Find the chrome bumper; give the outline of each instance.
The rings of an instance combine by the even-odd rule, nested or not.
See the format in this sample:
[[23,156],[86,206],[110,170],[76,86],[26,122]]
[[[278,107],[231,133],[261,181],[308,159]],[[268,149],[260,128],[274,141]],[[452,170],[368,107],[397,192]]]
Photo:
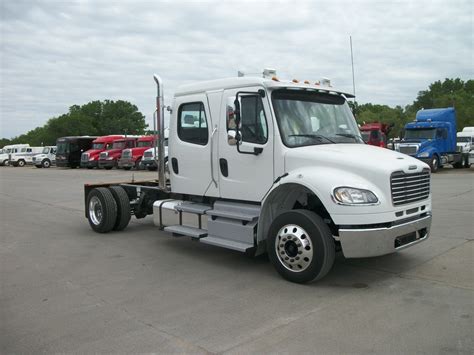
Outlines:
[[361,229],[339,229],[339,238],[344,256],[347,258],[358,258],[379,256],[392,253],[399,250],[404,249],[427,239],[429,236],[432,218],[431,214],[416,220],[385,228]]

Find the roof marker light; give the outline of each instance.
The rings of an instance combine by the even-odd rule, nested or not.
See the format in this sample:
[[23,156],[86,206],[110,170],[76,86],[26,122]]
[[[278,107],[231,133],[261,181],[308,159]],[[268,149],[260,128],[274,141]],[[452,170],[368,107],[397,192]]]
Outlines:
[[305,79],[304,84],[310,84],[310,83],[307,79],[306,81]]
[[317,81],[316,80],[315,85],[319,86],[321,84],[319,83],[321,82]]
[[292,82],[295,83],[299,83],[299,81],[297,79],[293,79]]

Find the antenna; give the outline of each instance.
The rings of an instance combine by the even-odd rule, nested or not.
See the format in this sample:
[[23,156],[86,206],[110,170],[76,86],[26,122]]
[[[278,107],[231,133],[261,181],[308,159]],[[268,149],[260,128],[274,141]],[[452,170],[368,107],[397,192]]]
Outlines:
[[354,102],[355,100],[356,93],[355,88],[355,84],[354,67],[353,57],[352,40],[352,36],[350,36],[350,43],[351,57],[352,75],[353,84],[353,88]]

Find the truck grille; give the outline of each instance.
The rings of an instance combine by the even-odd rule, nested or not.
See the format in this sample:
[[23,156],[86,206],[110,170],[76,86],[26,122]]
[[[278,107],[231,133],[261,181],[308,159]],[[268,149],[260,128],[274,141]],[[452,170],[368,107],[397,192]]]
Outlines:
[[121,158],[130,158],[131,156],[131,150],[124,150],[122,153]]
[[391,187],[392,201],[394,206],[412,203],[418,201],[428,198],[430,191],[430,173],[429,169],[424,169],[423,172],[407,174],[401,171],[395,172],[391,175]]
[[153,156],[153,152],[145,152],[144,154],[144,158],[152,158]]
[[101,154],[100,152],[99,158],[102,159],[106,159],[108,155],[108,153],[106,152],[102,152]]
[[413,155],[417,153],[418,147],[416,146],[406,146],[400,145],[399,150],[401,153],[409,155]]
[[83,153],[81,156],[81,160],[84,161],[89,161],[89,154],[87,153]]

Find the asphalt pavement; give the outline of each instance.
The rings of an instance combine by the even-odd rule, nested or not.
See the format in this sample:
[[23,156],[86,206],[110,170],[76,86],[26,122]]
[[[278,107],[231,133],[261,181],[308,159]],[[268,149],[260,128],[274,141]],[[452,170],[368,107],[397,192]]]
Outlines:
[[92,232],[84,215],[83,183],[91,182],[127,181],[156,178],[156,172],[141,172],[0,167],[0,353],[230,353],[245,354],[249,353],[386,354],[472,354],[474,350],[474,169],[444,169],[432,178],[434,216],[431,237],[426,241],[401,252],[387,256],[367,259],[347,259],[338,254],[333,270],[322,281],[307,285],[288,283],[276,273],[266,257],[250,258],[240,253],[199,243],[186,238],[174,238],[154,227],[151,216],[141,220],[134,219],[125,231],[102,235]]

